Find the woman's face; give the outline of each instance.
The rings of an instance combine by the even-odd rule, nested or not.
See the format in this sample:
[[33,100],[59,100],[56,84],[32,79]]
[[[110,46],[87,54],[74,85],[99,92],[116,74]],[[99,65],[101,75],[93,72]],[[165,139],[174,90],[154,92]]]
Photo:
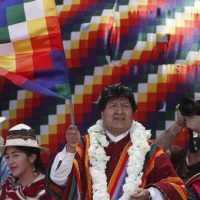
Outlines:
[[13,146],[6,148],[6,154],[7,162],[10,168],[11,172],[13,176],[20,179],[24,179],[25,177],[29,177],[29,173],[33,173],[33,164],[32,164],[34,161],[33,155],[29,156],[23,152]]

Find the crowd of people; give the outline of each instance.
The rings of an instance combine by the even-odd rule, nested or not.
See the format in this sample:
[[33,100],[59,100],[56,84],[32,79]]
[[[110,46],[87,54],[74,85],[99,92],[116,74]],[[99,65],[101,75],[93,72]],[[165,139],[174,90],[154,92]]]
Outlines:
[[[200,125],[200,115],[184,116],[178,108],[176,111],[176,120],[174,124],[155,139],[151,141],[151,131],[146,129],[143,125],[134,119],[134,114],[137,110],[137,106],[135,100],[133,90],[126,86],[118,83],[110,85],[103,90],[98,101],[98,106],[101,118],[95,124],[88,128],[88,133],[81,133],[76,125],[70,124],[66,132],[66,144],[62,151],[58,153],[49,165],[48,171],[45,171],[41,159],[41,153],[48,152],[48,149],[40,146],[37,140],[35,131],[30,127],[24,124],[19,124],[9,129],[5,142],[1,141],[0,147],[1,157],[0,173],[1,177],[1,189],[0,199],[42,199],[46,200],[50,199],[63,200],[110,200],[146,200],[150,199],[155,200],[195,200],[200,199]],[[188,146],[182,149],[173,147],[173,140],[179,135],[184,128],[188,128],[189,132]]]

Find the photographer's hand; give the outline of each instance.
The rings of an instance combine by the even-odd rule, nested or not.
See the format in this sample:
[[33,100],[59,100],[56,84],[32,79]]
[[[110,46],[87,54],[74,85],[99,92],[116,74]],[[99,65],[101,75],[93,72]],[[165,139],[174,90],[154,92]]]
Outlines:
[[154,143],[158,144],[161,148],[165,151],[170,148],[171,145],[173,141],[176,137],[177,135],[181,133],[182,129],[186,127],[186,125],[184,117],[183,117],[178,109],[176,109],[176,120],[174,124],[169,128],[166,130],[161,134],[154,140]]
[[184,117],[186,125],[188,128],[200,134],[200,117],[199,115],[196,115],[192,116],[186,116]]
[[183,129],[184,128],[186,127],[186,123],[185,118],[181,113],[177,107],[176,109],[176,119],[175,124]]

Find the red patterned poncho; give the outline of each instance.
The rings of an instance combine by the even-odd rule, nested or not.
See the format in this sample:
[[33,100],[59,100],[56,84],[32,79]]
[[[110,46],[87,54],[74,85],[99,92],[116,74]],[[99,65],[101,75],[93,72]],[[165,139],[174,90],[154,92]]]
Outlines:
[[21,200],[29,199],[46,200],[50,199],[47,194],[45,190],[45,184],[44,177],[46,177],[42,174],[40,174],[33,183],[25,186],[24,185],[20,185],[17,179],[14,177],[12,175],[7,178],[2,186],[2,192],[0,198],[2,200],[6,199]]
[[[187,194],[186,189],[182,180],[177,176],[176,172],[167,156],[164,153],[157,145],[153,145],[150,150],[147,154],[143,168],[143,173],[142,182],[140,186],[141,188],[155,187],[169,200],[187,200]],[[69,177],[65,188],[61,188],[53,183],[50,179],[47,179],[47,188],[48,192],[58,200],[75,200],[77,199],[92,200],[92,182],[91,177],[89,171],[89,164],[88,149],[90,144],[90,140],[89,135],[83,136],[83,143],[77,148],[77,152],[74,161],[73,165],[73,169]],[[121,196],[123,184],[127,175],[126,172],[126,168],[128,160],[128,155],[127,150],[131,145],[129,134],[128,136],[116,143],[111,142],[105,150],[107,155],[111,156],[111,158],[107,164],[106,175],[108,179],[108,192],[110,196],[110,199],[117,199]]]

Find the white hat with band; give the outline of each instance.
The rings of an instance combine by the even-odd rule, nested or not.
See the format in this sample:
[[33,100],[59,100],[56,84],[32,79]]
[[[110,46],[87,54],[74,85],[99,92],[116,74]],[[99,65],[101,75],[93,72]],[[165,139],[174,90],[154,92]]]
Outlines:
[[0,152],[4,152],[5,148],[11,146],[20,146],[36,148],[40,149],[42,152],[44,151],[48,152],[48,148],[42,147],[40,146],[36,137],[36,134],[34,130],[30,127],[24,124],[19,124],[9,129],[8,133],[9,133],[6,139],[5,145],[0,145]]
[[0,123],[4,121],[5,121],[6,118],[1,116],[0,119]]

